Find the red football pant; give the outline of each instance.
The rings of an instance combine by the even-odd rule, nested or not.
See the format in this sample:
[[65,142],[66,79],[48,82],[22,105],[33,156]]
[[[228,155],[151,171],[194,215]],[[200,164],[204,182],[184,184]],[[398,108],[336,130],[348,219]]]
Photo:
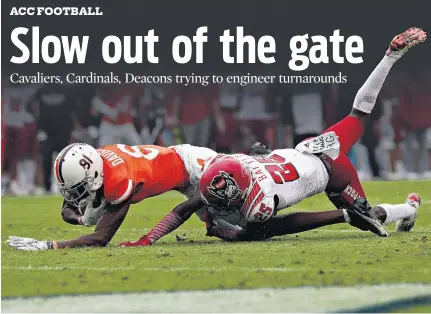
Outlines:
[[347,156],[348,153],[351,148],[361,137],[363,135],[364,127],[360,120],[353,116],[348,116],[325,131],[323,133],[334,131],[338,137],[340,144],[340,156],[335,160],[328,158],[327,159],[331,166],[331,172],[326,192],[332,203],[338,208],[343,208],[353,203],[358,197],[366,197],[365,193],[359,179],[357,172],[355,168]]

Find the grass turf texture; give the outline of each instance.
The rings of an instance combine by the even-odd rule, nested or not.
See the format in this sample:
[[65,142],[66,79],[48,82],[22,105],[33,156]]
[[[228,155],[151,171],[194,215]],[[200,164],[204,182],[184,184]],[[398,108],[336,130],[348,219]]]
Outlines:
[[[277,238],[269,241],[248,243],[226,243],[214,238],[205,237],[204,225],[194,216],[178,230],[162,239],[152,247],[122,248],[114,246],[119,242],[138,238],[158,222],[170,209],[183,200],[182,195],[171,193],[149,199],[132,207],[127,218],[108,247],[41,251],[31,252],[19,251],[4,244],[7,237],[11,235],[36,238],[42,240],[55,240],[70,239],[93,230],[89,228],[69,225],[63,222],[60,216],[61,199],[57,197],[2,198],[2,297],[70,294],[168,290],[281,287],[371,284],[408,282],[413,283],[431,283],[430,263],[431,259],[431,205],[427,193],[431,193],[431,181],[410,182],[372,182],[364,184],[371,204],[404,202],[408,193],[414,191],[420,193],[423,202],[416,225],[410,233],[391,233],[391,238],[380,238],[370,233],[362,232],[344,224],[322,228],[304,233]],[[327,210],[333,208],[324,195],[318,195],[282,212]],[[186,234],[186,240],[177,244],[176,236]],[[395,226],[389,226],[392,232]]]

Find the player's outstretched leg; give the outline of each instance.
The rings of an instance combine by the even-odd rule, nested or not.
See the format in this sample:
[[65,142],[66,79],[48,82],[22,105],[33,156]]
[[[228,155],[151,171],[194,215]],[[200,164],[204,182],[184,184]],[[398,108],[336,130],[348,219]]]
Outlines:
[[396,222],[396,231],[401,232],[407,232],[412,229],[416,220],[421,201],[420,196],[416,193],[410,193],[407,197],[405,204],[381,204],[371,208],[368,202],[364,199],[359,199],[355,201],[349,209],[360,214],[365,213],[379,220],[383,225],[389,225]]
[[359,90],[355,98],[351,115],[355,116],[364,123],[366,122],[366,118],[372,111],[379,93],[388,74],[392,67],[409,49],[418,44],[425,41],[427,37],[426,33],[422,29],[413,27],[394,37],[389,46],[384,57],[371,74],[363,85]]
[[410,231],[413,227],[417,218],[418,212],[420,205],[421,201],[420,196],[416,193],[410,193],[407,197],[405,204],[381,204],[376,206],[378,207],[371,209],[376,212],[382,211],[383,217],[382,221],[385,225],[389,225],[396,222],[396,232],[406,232]]
[[410,28],[404,32],[394,37],[390,44],[386,54],[370,75],[364,84],[358,91],[354,100],[352,111],[350,115],[328,129],[323,133],[334,131],[339,138],[340,146],[340,151],[346,155],[352,146],[359,140],[363,133],[363,129],[366,123],[368,115],[372,112],[377,98],[389,72],[394,64],[412,47],[426,40],[427,36],[425,32],[419,28]]

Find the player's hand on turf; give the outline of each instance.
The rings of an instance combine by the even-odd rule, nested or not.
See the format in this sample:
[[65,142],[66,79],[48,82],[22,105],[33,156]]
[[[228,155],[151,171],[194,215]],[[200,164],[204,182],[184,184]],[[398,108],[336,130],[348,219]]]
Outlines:
[[28,251],[46,250],[52,248],[52,246],[50,246],[50,242],[45,241],[41,241],[30,238],[19,237],[13,236],[9,236],[6,242],[11,246],[16,248],[16,249]]
[[205,208],[205,209],[203,212],[203,220],[205,223],[206,229],[207,231],[206,236],[213,236],[212,229],[215,225],[213,218],[211,214],[208,209],[209,208]]
[[150,239],[145,235],[146,236],[144,236],[138,240],[137,241],[125,242],[120,243],[118,246],[125,247],[132,247],[145,246],[149,246],[152,244]]

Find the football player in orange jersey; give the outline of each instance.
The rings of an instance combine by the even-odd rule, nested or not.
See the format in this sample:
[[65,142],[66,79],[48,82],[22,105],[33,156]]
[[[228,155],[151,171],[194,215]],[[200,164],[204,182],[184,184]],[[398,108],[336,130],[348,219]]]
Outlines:
[[[121,144],[109,145],[96,149],[86,144],[76,143],[68,146],[60,152],[54,163],[54,172],[60,190],[64,198],[62,209],[62,217],[68,223],[90,226],[96,224],[95,230],[92,234],[86,235],[67,241],[40,241],[28,238],[14,237],[9,237],[8,242],[11,246],[24,250],[37,250],[91,246],[105,246],[111,240],[126,216],[131,204],[137,203],[146,198],[155,196],[171,190],[176,190],[188,196],[196,194],[204,160],[217,155],[211,149],[184,144],[167,148],[153,145],[128,146]],[[154,236],[158,239],[158,234],[163,235],[175,229],[185,221],[174,211],[167,215],[170,223],[154,229]]]

